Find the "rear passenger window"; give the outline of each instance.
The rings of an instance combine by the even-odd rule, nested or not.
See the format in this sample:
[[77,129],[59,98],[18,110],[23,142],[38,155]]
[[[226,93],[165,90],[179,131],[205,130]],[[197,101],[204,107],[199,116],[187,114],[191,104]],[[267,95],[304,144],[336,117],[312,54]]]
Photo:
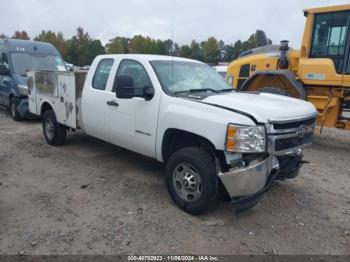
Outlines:
[[105,60],[101,60],[97,67],[96,71],[94,76],[92,85],[94,89],[103,90],[105,90],[109,76],[114,60],[112,59],[103,59]]

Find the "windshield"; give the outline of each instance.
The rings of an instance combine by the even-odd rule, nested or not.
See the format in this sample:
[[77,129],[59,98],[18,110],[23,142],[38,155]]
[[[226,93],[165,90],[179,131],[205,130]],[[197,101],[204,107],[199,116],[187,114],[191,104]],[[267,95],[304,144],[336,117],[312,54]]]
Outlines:
[[178,93],[207,91],[205,92],[216,92],[231,91],[233,90],[217,72],[209,66],[205,64],[193,62],[178,61],[164,60],[160,61],[152,61],[150,62],[154,69],[163,87],[164,91],[170,94],[176,95]]
[[26,74],[26,71],[31,69],[38,70],[62,71],[67,71],[63,61],[60,56],[54,55],[33,54],[27,53],[12,53],[11,55],[12,65],[15,73],[22,74]]
[[218,74],[222,76],[224,79],[226,76],[226,72],[222,72],[218,71]]

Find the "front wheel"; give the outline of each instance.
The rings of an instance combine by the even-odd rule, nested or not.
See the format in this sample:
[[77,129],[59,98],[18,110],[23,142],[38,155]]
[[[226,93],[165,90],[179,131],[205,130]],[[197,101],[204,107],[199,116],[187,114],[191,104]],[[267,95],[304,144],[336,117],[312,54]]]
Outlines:
[[18,111],[18,104],[19,104],[16,98],[12,97],[10,100],[9,108],[11,116],[15,121],[19,121],[23,120],[23,119],[19,112]]
[[197,215],[204,212],[210,208],[217,198],[218,191],[218,187],[215,164],[214,158],[207,152],[201,149],[193,147],[187,147],[179,150],[172,155],[166,165],[166,183],[168,191],[175,203],[183,210],[191,214]]
[[53,110],[49,110],[45,111],[42,118],[43,130],[44,135],[47,142],[51,145],[55,145],[55,146],[64,144],[66,139],[66,128],[57,122],[57,120],[55,114]]

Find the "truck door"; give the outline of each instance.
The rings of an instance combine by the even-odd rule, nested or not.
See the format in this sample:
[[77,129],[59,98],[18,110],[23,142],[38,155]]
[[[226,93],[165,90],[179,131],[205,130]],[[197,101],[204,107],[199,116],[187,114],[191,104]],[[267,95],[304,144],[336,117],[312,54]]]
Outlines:
[[[153,98],[147,101],[142,98],[120,99],[116,97],[115,85],[113,85],[108,93],[108,98],[106,102],[107,110],[107,117],[108,135],[109,141],[125,148],[139,152],[139,153],[153,157],[155,156],[155,148],[156,132],[160,94],[156,92]],[[132,77],[134,84],[133,88],[143,88],[147,86],[153,87],[151,78],[155,76],[149,64],[144,64],[139,61],[131,59],[123,59],[119,64],[115,76],[126,75]],[[152,74],[151,76],[148,72]]]
[[108,83],[113,81],[110,76],[111,69],[115,59],[107,58],[99,61],[93,76],[87,78],[84,86],[82,98],[81,103],[81,109],[76,109],[81,111],[81,115],[82,119],[83,127],[86,133],[92,136],[108,141],[106,138],[107,136],[106,116],[107,112],[107,107],[106,103],[107,99],[107,93],[106,88]]

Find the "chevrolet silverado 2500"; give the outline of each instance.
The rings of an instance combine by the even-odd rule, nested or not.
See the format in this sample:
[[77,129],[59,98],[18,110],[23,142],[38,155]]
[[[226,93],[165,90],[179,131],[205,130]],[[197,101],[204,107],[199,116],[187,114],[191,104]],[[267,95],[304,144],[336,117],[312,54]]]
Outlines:
[[95,58],[86,76],[73,72],[32,71],[28,73],[29,106],[31,113],[42,116],[43,133],[48,143],[52,145],[64,144],[67,130],[83,129],[86,134],[153,158],[165,164],[165,180],[168,191],[175,203],[184,210],[193,214],[198,214],[206,210],[221,196],[228,198],[240,209],[251,208],[276,179],[284,180],[296,177],[301,166],[303,154],[302,148],[311,143],[317,113],[313,105],[304,101],[273,94],[236,92],[210,67],[198,61],[181,58],[151,55],[103,55]]

